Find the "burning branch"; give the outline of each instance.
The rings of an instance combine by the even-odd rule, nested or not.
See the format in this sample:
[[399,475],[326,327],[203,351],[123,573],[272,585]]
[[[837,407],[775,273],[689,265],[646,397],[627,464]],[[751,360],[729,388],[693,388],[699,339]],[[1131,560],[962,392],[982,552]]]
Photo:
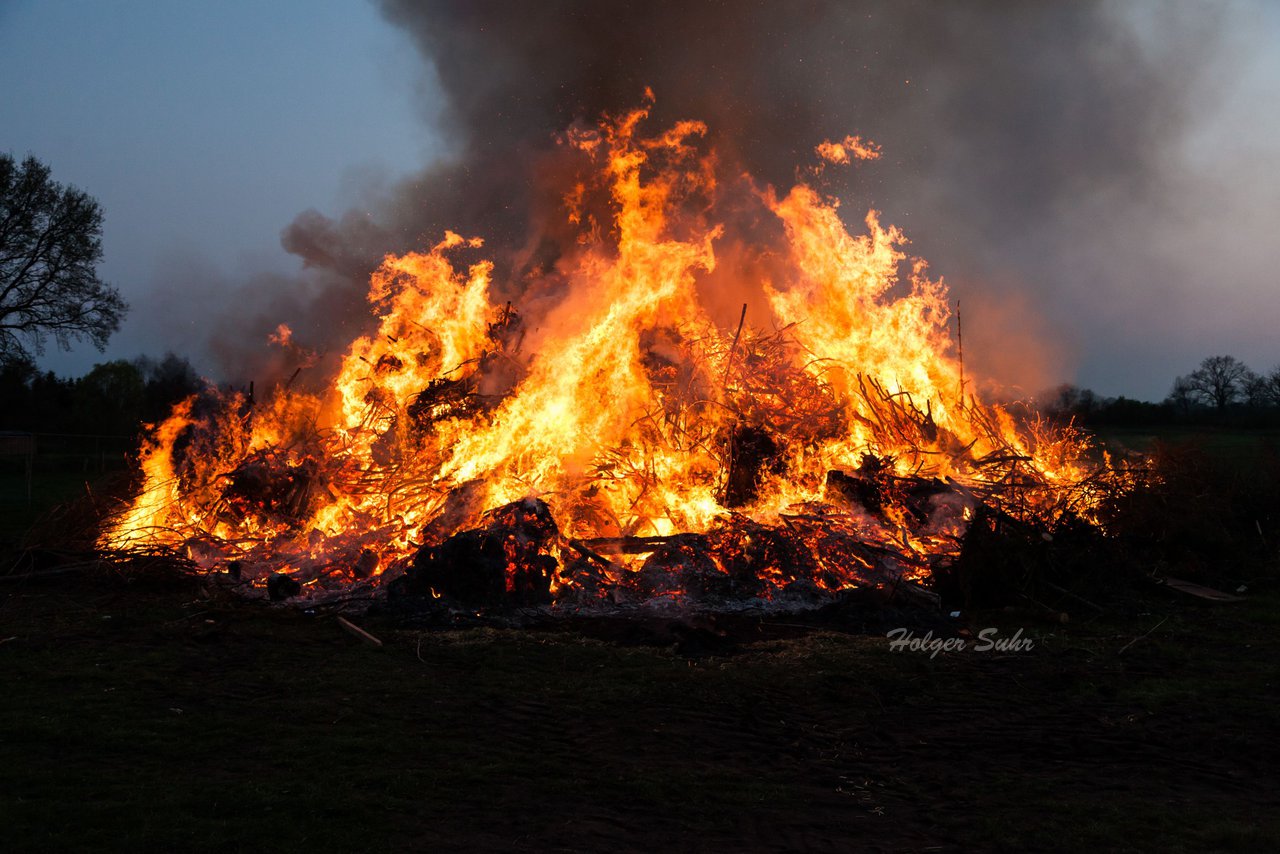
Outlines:
[[[699,296],[699,279],[719,264],[715,161],[694,121],[645,137],[647,106],[565,140],[581,152],[583,171],[571,179],[569,227],[582,230],[527,300],[492,301],[491,262],[457,260],[483,244],[450,232],[431,250],[386,259],[369,284],[377,331],[353,341],[327,394],[312,397],[288,384],[254,402],[213,390],[187,401],[153,431],[140,460],[144,480],[138,494],[109,521],[98,542],[104,552],[139,556],[162,548],[212,573],[235,563],[247,586],[262,592],[273,578],[281,599],[382,585],[400,576],[413,595],[485,607],[716,596],[766,600],[872,586],[920,601],[930,599],[915,586],[957,556],[969,522],[982,511],[1050,532],[1075,520],[1095,521],[1099,507],[1135,482],[1131,473],[1093,459],[1087,438],[979,401],[969,388],[950,336],[948,294],[920,260],[906,258],[902,234],[868,214],[865,233],[851,235],[830,201],[802,183],[781,197],[770,188],[758,198],[781,226],[779,244],[761,248],[779,270],[763,287],[773,332],[747,326],[745,304],[732,336],[714,322]],[[878,155],[878,149],[853,135],[820,150],[830,163]]]

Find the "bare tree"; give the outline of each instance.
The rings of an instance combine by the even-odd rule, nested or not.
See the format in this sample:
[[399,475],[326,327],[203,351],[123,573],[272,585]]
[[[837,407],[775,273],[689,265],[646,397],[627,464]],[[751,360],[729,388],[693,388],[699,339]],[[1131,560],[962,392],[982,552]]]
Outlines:
[[1241,382],[1242,395],[1247,405],[1253,408],[1264,408],[1271,404],[1270,393],[1266,377],[1249,370]]
[[1197,399],[1197,395],[1188,376],[1178,376],[1175,380],[1170,392],[1165,401],[1171,404],[1184,415],[1190,411]]
[[1278,365],[1267,374],[1260,378],[1261,392],[1265,399],[1268,405],[1276,406],[1280,406],[1280,365]]
[[69,349],[71,341],[87,339],[101,351],[128,309],[116,289],[98,279],[95,267],[102,257],[101,240],[102,214],[97,201],[75,187],[65,187],[51,180],[49,167],[29,155],[19,166],[12,156],[0,154],[0,359],[7,360],[42,353],[50,335],[62,349]]
[[1203,360],[1199,367],[1186,377],[1192,392],[1221,412],[1244,395],[1245,386],[1253,372],[1244,364],[1233,356],[1212,356]]

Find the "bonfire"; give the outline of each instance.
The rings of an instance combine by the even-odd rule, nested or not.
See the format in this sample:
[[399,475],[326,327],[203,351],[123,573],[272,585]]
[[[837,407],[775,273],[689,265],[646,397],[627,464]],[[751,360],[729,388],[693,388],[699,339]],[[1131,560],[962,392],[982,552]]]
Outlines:
[[561,216],[577,242],[524,286],[520,300],[500,299],[481,238],[448,233],[429,250],[385,259],[368,290],[377,331],[353,341],[323,393],[282,386],[259,398],[209,388],[150,429],[141,454],[140,489],[107,523],[98,544],[107,553],[173,553],[205,572],[232,575],[249,591],[308,600],[354,590],[384,590],[472,609],[529,606],[571,609],[674,603],[678,606],[819,602],[860,586],[912,591],[927,600],[933,578],[956,560],[968,528],[1011,519],[1051,534],[1061,525],[1098,524],[1098,509],[1130,479],[1069,425],[1052,425],[981,400],[977,382],[965,376],[946,286],[906,252],[905,236],[868,212],[862,233],[851,233],[818,183],[823,171],[880,156],[874,143],[854,137],[817,144],[812,164],[787,192],[751,185],[752,214],[773,225],[779,237],[742,270],[762,304],[727,315],[706,298],[706,283],[732,237],[719,214],[717,162],[696,120],[652,131],[648,105],[559,139],[578,167],[563,189]]

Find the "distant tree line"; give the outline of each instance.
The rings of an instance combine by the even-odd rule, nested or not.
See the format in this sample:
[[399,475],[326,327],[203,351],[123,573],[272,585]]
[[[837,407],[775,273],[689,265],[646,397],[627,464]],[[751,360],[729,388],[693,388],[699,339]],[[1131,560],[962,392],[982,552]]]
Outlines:
[[1271,426],[1280,425],[1280,365],[1265,374],[1256,373],[1234,356],[1219,355],[1205,358],[1195,370],[1175,378],[1170,391],[1163,401],[1155,403],[1121,397],[1103,397],[1090,390],[1066,383],[1041,398],[1041,410],[1056,418],[1073,418],[1087,425],[1136,426],[1175,423],[1202,425],[1218,424]]
[[174,403],[198,391],[202,386],[202,381],[187,359],[170,353],[158,360],[144,356],[130,361],[121,359],[98,364],[85,376],[75,379],[59,377],[50,371],[40,371],[31,358],[24,356],[0,360],[0,429],[45,433],[137,437],[142,423],[153,423],[164,418]]
[[1189,374],[1177,377],[1167,400],[1184,413],[1198,407],[1209,407],[1221,414],[1235,405],[1257,409],[1280,408],[1280,365],[1264,375],[1255,373],[1247,365],[1231,356],[1213,356],[1205,359],[1197,369]]
[[[170,352],[159,360],[144,356],[101,363],[81,378],[63,378],[50,371],[40,371],[29,355],[0,357],[0,430],[136,437],[143,423],[155,423],[165,417],[175,403],[203,388],[203,381],[187,359]],[[1040,396],[1037,408],[1050,417],[1062,420],[1072,419],[1086,426],[1140,426],[1182,423],[1191,425],[1280,426],[1280,366],[1260,375],[1232,356],[1214,356],[1204,359],[1198,368],[1175,379],[1169,394],[1162,402],[1149,402],[1126,397],[1104,397],[1089,389],[1065,383]]]

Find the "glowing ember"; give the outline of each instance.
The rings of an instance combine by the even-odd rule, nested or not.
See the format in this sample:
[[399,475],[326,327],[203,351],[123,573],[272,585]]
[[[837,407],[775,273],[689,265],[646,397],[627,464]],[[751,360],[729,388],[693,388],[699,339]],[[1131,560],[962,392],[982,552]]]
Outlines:
[[[715,156],[701,147],[704,125],[685,121],[652,137],[641,132],[649,110],[639,109],[594,129],[565,135],[585,169],[563,193],[566,221],[577,230],[577,251],[561,259],[528,305],[494,304],[491,263],[455,259],[482,250],[481,240],[450,233],[428,252],[388,258],[372,278],[369,300],[380,320],[376,333],[354,340],[326,396],[280,388],[264,402],[211,392],[180,404],[144,445],[142,490],[101,536],[103,549],[179,548],[210,571],[236,560],[245,578],[259,587],[274,573],[288,572],[314,593],[407,570],[420,592],[494,604],[508,594],[515,603],[774,598],[789,592],[810,595],[902,578],[922,579],[951,556],[979,502],[1045,525],[1090,515],[1098,499],[1092,487],[1114,473],[1087,462],[1084,438],[1071,431],[1017,422],[1004,408],[981,404],[966,386],[951,338],[946,288],[903,252],[904,237],[868,213],[865,234],[850,235],[831,201],[803,182],[781,197],[772,188],[754,193],[759,213],[781,225],[768,276],[750,283],[765,297],[773,329],[763,330],[710,314],[698,284],[715,270],[724,227],[716,223]],[[852,136],[816,147],[824,162],[842,163],[879,156],[875,144]],[[281,325],[272,341],[295,348],[289,328]]]
[[840,141],[825,141],[816,146],[815,151],[823,160],[838,164],[850,164],[852,158],[863,160],[870,160],[879,159],[881,152],[879,146],[868,140],[864,140],[858,136],[851,135]]

